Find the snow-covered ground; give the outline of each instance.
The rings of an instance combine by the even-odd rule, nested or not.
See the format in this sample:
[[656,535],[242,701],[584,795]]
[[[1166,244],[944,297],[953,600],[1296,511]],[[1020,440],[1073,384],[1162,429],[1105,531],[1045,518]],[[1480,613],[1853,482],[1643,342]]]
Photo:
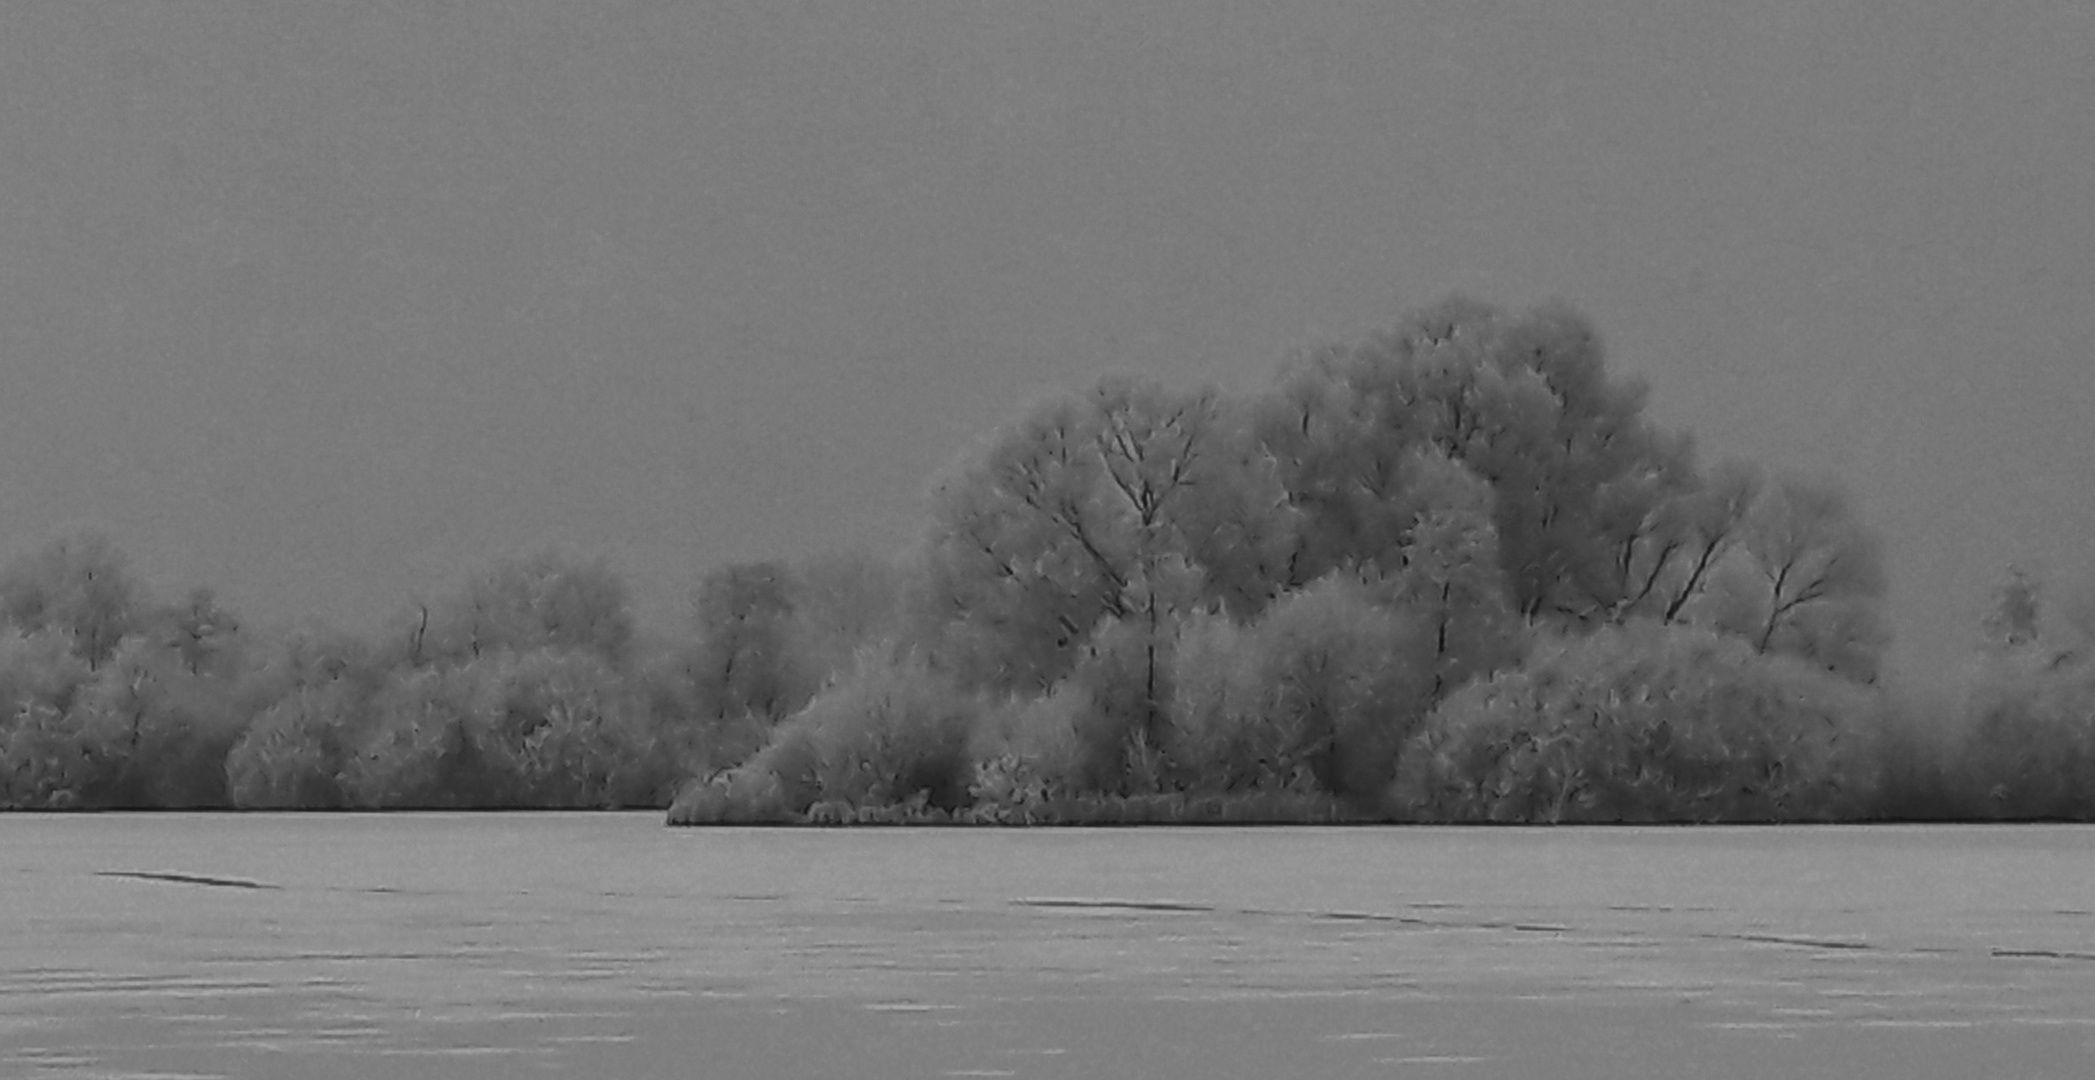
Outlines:
[[1592,829],[672,830],[656,814],[0,816],[0,1076],[1310,1077],[2095,1075],[2095,829],[2077,827]]

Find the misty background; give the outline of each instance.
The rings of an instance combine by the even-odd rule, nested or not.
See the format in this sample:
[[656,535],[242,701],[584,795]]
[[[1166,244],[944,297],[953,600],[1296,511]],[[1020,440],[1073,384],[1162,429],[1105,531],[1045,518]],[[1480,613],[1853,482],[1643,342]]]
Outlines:
[[1655,420],[1695,431],[1705,461],[1734,455],[1839,476],[1887,543],[1897,674],[1931,684],[1970,653],[1986,593],[2013,559],[2067,581],[2094,575],[2095,502],[2083,487],[2095,441],[2095,9],[2076,0],[1743,5],[1255,3],[412,3],[346,5],[23,3],[0,12],[0,548],[15,553],[80,526],[103,529],[161,593],[207,583],[249,621],[316,617],[359,628],[500,558],[557,546],[612,558],[650,625],[673,626],[708,566],[839,548],[900,549],[916,537],[930,480],[1035,396],[1078,388],[1106,369],[1248,390],[1293,350],[1360,337],[1452,291],[1515,308],[1562,296],[1593,317],[1616,369],[1649,379]]

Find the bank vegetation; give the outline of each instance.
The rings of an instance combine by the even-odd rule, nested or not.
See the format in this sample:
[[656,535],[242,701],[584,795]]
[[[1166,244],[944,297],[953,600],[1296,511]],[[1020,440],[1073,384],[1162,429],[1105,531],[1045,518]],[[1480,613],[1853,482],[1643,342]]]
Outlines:
[[1691,437],[1648,418],[1644,385],[1609,372],[1595,329],[1562,305],[1514,313],[1459,298],[1410,314],[1383,334],[1294,357],[1264,388],[1243,395],[1116,376],[1029,406],[935,481],[920,544],[893,558],[860,553],[718,566],[698,575],[685,628],[652,634],[635,625],[625,582],[603,562],[560,552],[496,565],[369,632],[251,629],[203,589],[156,599],[98,534],[65,536],[0,568],[0,803],[18,809],[197,808],[666,807],[673,823],[1742,822],[2095,818],[2095,616],[2011,571],[1975,641],[1967,685],[1940,700],[1904,692],[1883,673],[1885,576],[1879,543],[1836,482],[1701,458]]

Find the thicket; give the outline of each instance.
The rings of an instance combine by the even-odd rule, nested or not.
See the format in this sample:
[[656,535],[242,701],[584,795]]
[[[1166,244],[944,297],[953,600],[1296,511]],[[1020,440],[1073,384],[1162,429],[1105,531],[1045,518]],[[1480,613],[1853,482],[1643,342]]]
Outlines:
[[1536,649],[1523,666],[1473,683],[1449,698],[1403,751],[1394,789],[1399,817],[1412,820],[1514,822],[1750,822],[1847,820],[1868,814],[1878,802],[1880,761],[1874,739],[1877,717],[1866,689],[1792,658],[1757,653],[1744,641],[1697,628],[1665,629],[1646,623],[1560,638]]
[[1919,700],[1884,684],[1880,550],[1838,486],[1730,461],[1704,465],[1689,438],[1644,416],[1645,387],[1608,372],[1597,335],[1579,314],[1556,305],[1516,314],[1458,298],[1409,315],[1387,333],[1293,358],[1266,388],[1239,396],[1116,377],[1036,404],[959,461],[934,489],[922,543],[895,560],[853,555],[719,566],[699,579],[681,632],[648,634],[634,624],[624,583],[605,564],[557,554],[497,565],[367,634],[249,629],[204,589],[163,603],[130,576],[120,553],[92,533],[63,539],[0,567],[0,804],[15,807],[662,807],[675,822],[968,823],[1311,821],[1745,821],[2095,817],[2095,614],[2049,610],[2037,581],[2018,573],[2004,585],[1967,689],[1954,701]]

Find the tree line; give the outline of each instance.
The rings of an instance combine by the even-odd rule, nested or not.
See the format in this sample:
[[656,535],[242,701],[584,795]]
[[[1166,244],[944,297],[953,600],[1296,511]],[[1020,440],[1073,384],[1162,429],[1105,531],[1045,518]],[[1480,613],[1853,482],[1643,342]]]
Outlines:
[[1202,820],[1248,813],[1323,820],[1758,820],[1855,816],[1879,807],[1881,761],[1874,751],[1885,582],[1878,545],[1837,486],[1732,462],[1700,463],[1691,439],[1649,420],[1641,382],[1611,376],[1591,324],[1561,305],[1515,314],[1460,298],[1411,314],[1389,332],[1295,358],[1264,391],[1238,397],[1116,377],[1028,409],[938,483],[895,646],[859,656],[745,763],[686,792],[677,820],[889,819],[896,799],[915,798],[918,813],[995,820]]
[[104,539],[72,536],[0,568],[0,799],[15,807],[669,806],[673,822],[1519,821],[1748,821],[2087,816],[2095,809],[2095,671],[2083,659],[2095,619],[2046,617],[2042,586],[2023,574],[2005,584],[1968,688],[1953,702],[1917,700],[1883,678],[1885,578],[1879,544],[1836,483],[1699,457],[1691,437],[1648,418],[1644,384],[1611,373],[1591,323],[1561,304],[1515,313],[1459,297],[1407,315],[1387,332],[1293,357],[1266,387],[1242,395],[1116,376],[1030,406],[936,482],[920,543],[894,559],[855,554],[718,566],[700,578],[681,632],[648,635],[634,624],[624,583],[604,563],[555,554],[491,567],[433,603],[410,605],[374,633],[250,631],[201,589],[172,604],[150,598]]

